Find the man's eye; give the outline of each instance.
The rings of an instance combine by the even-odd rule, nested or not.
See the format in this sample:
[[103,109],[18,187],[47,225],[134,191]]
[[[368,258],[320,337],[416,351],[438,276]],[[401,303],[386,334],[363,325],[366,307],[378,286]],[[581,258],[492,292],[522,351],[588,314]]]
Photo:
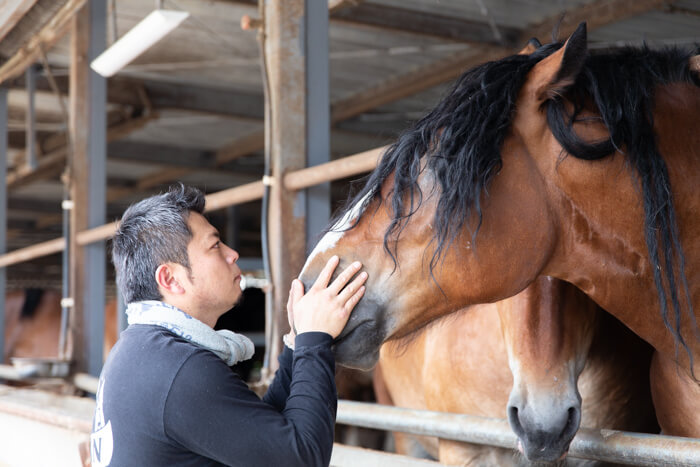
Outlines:
[[213,246],[212,248],[219,248],[220,244],[220,241],[217,241]]

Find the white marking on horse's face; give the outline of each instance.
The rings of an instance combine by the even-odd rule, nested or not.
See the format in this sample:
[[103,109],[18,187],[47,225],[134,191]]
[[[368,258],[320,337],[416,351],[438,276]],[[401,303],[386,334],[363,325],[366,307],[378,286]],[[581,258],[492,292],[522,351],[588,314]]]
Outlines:
[[300,274],[300,278],[303,275],[315,256],[328,250],[334,247],[343,236],[354,220],[358,218],[362,213],[362,207],[367,198],[371,196],[372,190],[362,198],[349,210],[342,217],[321,239],[317,244],[314,249],[308,257],[306,262]]

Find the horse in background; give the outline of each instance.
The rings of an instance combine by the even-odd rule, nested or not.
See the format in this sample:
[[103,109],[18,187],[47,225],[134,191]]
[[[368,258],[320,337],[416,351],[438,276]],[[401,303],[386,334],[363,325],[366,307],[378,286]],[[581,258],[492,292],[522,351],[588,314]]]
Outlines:
[[630,49],[588,55],[585,23],[564,43],[548,44],[527,55],[515,55],[477,66],[460,77],[443,101],[388,149],[366,183],[310,255],[299,277],[308,288],[332,254],[341,257],[340,269],[358,259],[369,274],[366,291],[334,346],[339,364],[369,369],[376,363],[382,342],[407,336],[440,317],[474,304],[495,302],[519,293],[539,276],[546,275],[570,282],[655,348],[650,379],[657,417],[665,435],[700,437],[700,335],[697,322],[700,303],[700,200],[695,189],[700,181],[700,134],[696,125],[700,114],[700,77],[691,66],[698,51]]
[[[6,293],[5,304],[5,342],[4,355],[7,363],[12,357],[33,358],[58,358],[61,321],[61,292],[56,290],[31,288],[24,290],[11,290]],[[111,300],[105,307],[105,338],[103,351],[105,358],[118,338],[116,311],[116,300]]]
[[[475,305],[435,321],[413,335],[383,344],[374,377],[375,394],[379,402],[410,408],[502,418],[506,416],[519,441],[519,449],[529,461],[550,462],[563,459],[579,426],[646,432],[658,431],[650,394],[648,375],[652,349],[572,285],[556,279],[541,277],[516,296],[491,304]],[[417,437],[395,433],[397,452],[413,455],[417,445],[442,463],[461,465],[519,465],[519,456],[511,450],[433,438]],[[566,465],[576,465],[577,461],[569,459]]]

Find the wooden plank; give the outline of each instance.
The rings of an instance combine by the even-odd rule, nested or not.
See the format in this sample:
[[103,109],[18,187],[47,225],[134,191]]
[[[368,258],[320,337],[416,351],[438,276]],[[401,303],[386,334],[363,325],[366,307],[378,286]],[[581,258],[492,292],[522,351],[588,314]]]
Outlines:
[[32,63],[36,61],[42,50],[48,50],[68,31],[71,19],[78,10],[85,4],[87,0],[68,0],[64,6],[56,13],[41,31],[30,38],[22,48],[0,66],[0,84],[21,74]]
[[19,21],[32,7],[38,0],[0,0],[0,41],[12,30]]

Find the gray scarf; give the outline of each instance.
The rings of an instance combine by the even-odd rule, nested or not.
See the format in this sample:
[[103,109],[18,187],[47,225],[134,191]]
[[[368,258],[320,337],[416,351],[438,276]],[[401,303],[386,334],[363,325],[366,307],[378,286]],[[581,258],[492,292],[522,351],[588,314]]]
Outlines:
[[253,356],[254,350],[253,342],[246,336],[227,330],[220,330],[216,331],[212,328],[181,310],[164,302],[151,300],[130,303],[126,311],[129,324],[143,324],[158,325],[195,344],[211,351],[231,366],[241,361],[248,360]]

